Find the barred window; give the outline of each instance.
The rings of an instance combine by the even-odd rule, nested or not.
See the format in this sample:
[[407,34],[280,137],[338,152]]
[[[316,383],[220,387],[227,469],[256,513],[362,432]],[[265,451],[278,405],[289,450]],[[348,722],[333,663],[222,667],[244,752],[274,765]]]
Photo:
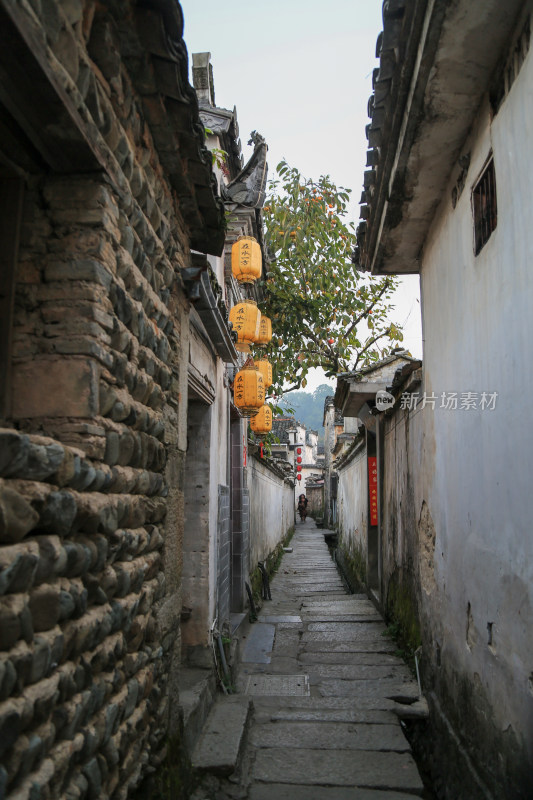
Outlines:
[[497,205],[495,171],[493,157],[491,156],[475,186],[472,192],[472,201],[474,221],[474,248],[476,257],[490,237],[497,224]]

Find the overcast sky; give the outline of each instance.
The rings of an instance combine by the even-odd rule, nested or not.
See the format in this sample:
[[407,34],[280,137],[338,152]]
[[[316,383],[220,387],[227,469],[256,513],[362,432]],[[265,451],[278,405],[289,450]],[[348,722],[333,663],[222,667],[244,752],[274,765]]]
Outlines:
[[[328,173],[337,184],[352,189],[354,222],[358,222],[358,206],[366,160],[367,101],[371,93],[371,73],[377,63],[374,44],[382,27],[381,0],[328,0],[268,0],[268,4],[250,0],[181,0],[185,21],[184,37],[192,63],[192,52],[210,51],[214,72],[215,98],[217,106],[231,109],[236,106],[245,160],[252,153],[247,144],[250,132],[255,129],[265,137],[269,148],[269,175],[273,174],[276,165],[283,157],[310,179]],[[392,320],[404,326],[404,344],[416,356],[422,356],[418,276],[406,276],[397,295]],[[308,382],[309,390],[325,380],[321,375]]]

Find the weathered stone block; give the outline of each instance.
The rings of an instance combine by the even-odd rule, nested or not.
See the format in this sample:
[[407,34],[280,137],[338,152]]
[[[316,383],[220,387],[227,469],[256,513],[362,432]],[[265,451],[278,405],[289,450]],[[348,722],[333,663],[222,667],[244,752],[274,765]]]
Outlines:
[[75,37],[70,27],[66,26],[61,28],[58,39],[54,47],[54,54],[75,83],[77,79],[79,71],[79,63],[78,50]]
[[134,455],[136,442],[135,437],[130,431],[126,431],[119,437],[118,446],[118,465],[125,466],[133,462],[133,457]]
[[15,543],[22,539],[27,533],[35,527],[39,519],[38,513],[34,510],[30,504],[20,493],[16,491],[2,479],[0,479],[0,542],[5,543]]
[[0,650],[8,650],[15,645],[18,640],[22,638],[28,642],[32,640],[33,632],[31,615],[28,606],[26,595],[8,595],[0,598]]
[[15,742],[19,734],[21,727],[21,719],[19,709],[12,702],[8,701],[0,706],[0,758],[4,755]]
[[51,478],[51,482],[59,486],[68,485],[75,475],[76,471],[75,454],[68,448],[64,448],[64,458],[60,466],[55,474]]
[[[103,605],[89,610],[81,619],[67,623],[70,628],[69,633],[74,632],[74,637],[69,641],[72,656],[78,655],[97,646],[111,632],[112,626],[112,619],[111,610],[108,605]],[[67,634],[65,630],[66,639]]]
[[119,522],[121,499],[114,495],[108,495],[101,493],[92,492],[78,496],[78,526],[86,533],[94,533],[101,531],[107,534],[112,534],[118,526]]
[[72,595],[64,589],[61,588],[59,598],[59,619],[60,621],[68,619],[75,614],[76,604]]
[[79,728],[82,711],[78,696],[76,696],[71,700],[57,707],[53,710],[52,717],[52,721],[56,728],[58,736],[62,739],[73,739],[76,733]]
[[[71,488],[75,489],[80,492],[92,489],[95,482],[100,481],[97,471],[93,465],[82,457],[74,455],[74,473],[69,482]],[[103,449],[99,445],[93,446],[95,441],[96,437],[88,437],[79,442],[83,446],[87,448],[86,456],[94,457],[94,450],[101,449],[101,455],[103,455]],[[105,442],[104,437],[98,437],[99,440]]]
[[17,739],[4,757],[4,763],[7,769],[8,773],[11,777],[16,776],[19,780],[27,777],[29,770],[24,762],[26,754],[29,748],[29,737],[21,733]]
[[114,735],[105,745],[102,751],[105,757],[107,762],[110,767],[116,766],[119,762],[120,758],[119,751],[116,741],[116,737]]
[[38,583],[51,579],[56,576],[63,574],[67,567],[67,553],[62,544],[61,539],[57,536],[47,536],[41,535],[34,540],[39,548],[39,561],[35,577],[35,581]]
[[12,693],[17,683],[17,671],[12,661],[13,660],[4,660],[0,662],[0,701],[7,699]]
[[20,476],[28,480],[35,480],[39,481],[47,479],[59,469],[64,458],[64,451],[62,446],[57,443],[51,443],[47,445],[41,445],[31,441],[29,449],[27,462],[24,469],[24,475]]
[[48,497],[41,515],[40,522],[40,528],[48,532],[64,536],[71,530],[77,513],[77,505],[75,496],[71,492],[63,490],[64,491],[51,492]]
[[29,437],[11,429],[0,429],[0,477],[10,477],[14,475],[19,475],[24,470],[27,460],[29,448]]
[[0,595],[8,592],[24,592],[32,585],[36,572],[39,559],[39,549],[36,542],[26,542],[18,544],[0,548]]
[[71,487],[80,492],[84,492],[92,485],[96,478],[96,470],[90,463],[85,460],[80,459],[76,457],[77,462],[75,466],[76,470],[75,475],[71,481]]
[[80,21],[83,15],[83,4],[81,0],[63,0],[61,7],[64,14],[69,23],[73,26]]
[[58,357],[54,358],[41,358],[33,361],[15,364],[13,370],[13,419],[22,419],[40,417],[91,417],[98,414],[98,385],[100,368],[93,359],[81,358]]
[[90,567],[91,561],[91,552],[89,548],[79,543],[70,541],[66,541],[64,547],[67,558],[65,572],[68,577],[77,577],[86,574]]
[[47,38],[50,44],[53,45],[57,40],[62,23],[59,8],[52,0],[41,0],[42,14],[42,19]]
[[0,797],[3,799],[6,795],[8,780],[8,773],[6,769],[3,765],[0,765]]
[[100,210],[104,207],[112,211],[113,215],[118,217],[118,209],[115,201],[106,185],[87,178],[58,177],[49,180],[44,189],[44,195],[47,202],[52,209],[85,211],[89,209]]
[[67,261],[50,260],[45,266],[44,275],[46,281],[86,281],[100,284],[108,291],[112,281],[112,273],[103,264],[96,260],[90,259],[72,259]]
[[34,631],[45,631],[54,627],[59,620],[61,607],[60,600],[60,593],[61,591],[59,583],[45,583],[33,589],[30,594],[29,606],[32,616]]
[[100,585],[98,577],[88,572],[84,577],[84,581],[88,594],[88,601],[90,605],[102,605],[107,602],[108,598],[104,590]]
[[48,641],[44,640],[37,640],[37,636],[32,656],[30,668],[28,675],[28,683],[31,684],[38,682],[47,676],[52,662],[50,645]]

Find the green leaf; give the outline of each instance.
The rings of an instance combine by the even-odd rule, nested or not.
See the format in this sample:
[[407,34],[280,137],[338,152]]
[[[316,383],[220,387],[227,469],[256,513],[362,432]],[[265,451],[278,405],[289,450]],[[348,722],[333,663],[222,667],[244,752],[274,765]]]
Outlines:
[[[270,212],[265,216],[265,240],[277,259],[270,269],[274,277],[266,286],[266,302],[263,311],[273,319],[274,335],[268,353],[275,366],[276,392],[289,382],[303,386],[309,367],[322,364],[331,375],[344,368],[361,353],[360,366],[380,357],[384,349],[381,340],[374,346],[358,338],[356,329],[350,330],[356,319],[372,306],[372,316],[364,330],[374,330],[373,335],[388,332],[389,341],[401,337],[400,327],[390,322],[390,296],[395,286],[395,279],[361,276],[352,266],[350,256],[356,241],[353,223],[344,217],[350,192],[342,187],[337,188],[328,176],[323,176],[317,181],[307,179],[283,160],[277,165],[276,172],[284,181],[273,180],[269,185],[269,195],[266,202]],[[306,360],[300,362],[297,356],[303,352]],[[329,338],[334,338],[333,344],[326,343]],[[283,345],[277,346],[278,337]]]

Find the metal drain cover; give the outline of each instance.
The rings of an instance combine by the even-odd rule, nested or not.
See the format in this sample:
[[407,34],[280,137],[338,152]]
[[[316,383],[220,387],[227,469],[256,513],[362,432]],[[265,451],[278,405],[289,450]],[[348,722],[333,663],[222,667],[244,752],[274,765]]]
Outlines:
[[246,685],[245,694],[252,695],[275,696],[310,696],[309,677],[306,673],[301,675],[253,675],[249,677]]

